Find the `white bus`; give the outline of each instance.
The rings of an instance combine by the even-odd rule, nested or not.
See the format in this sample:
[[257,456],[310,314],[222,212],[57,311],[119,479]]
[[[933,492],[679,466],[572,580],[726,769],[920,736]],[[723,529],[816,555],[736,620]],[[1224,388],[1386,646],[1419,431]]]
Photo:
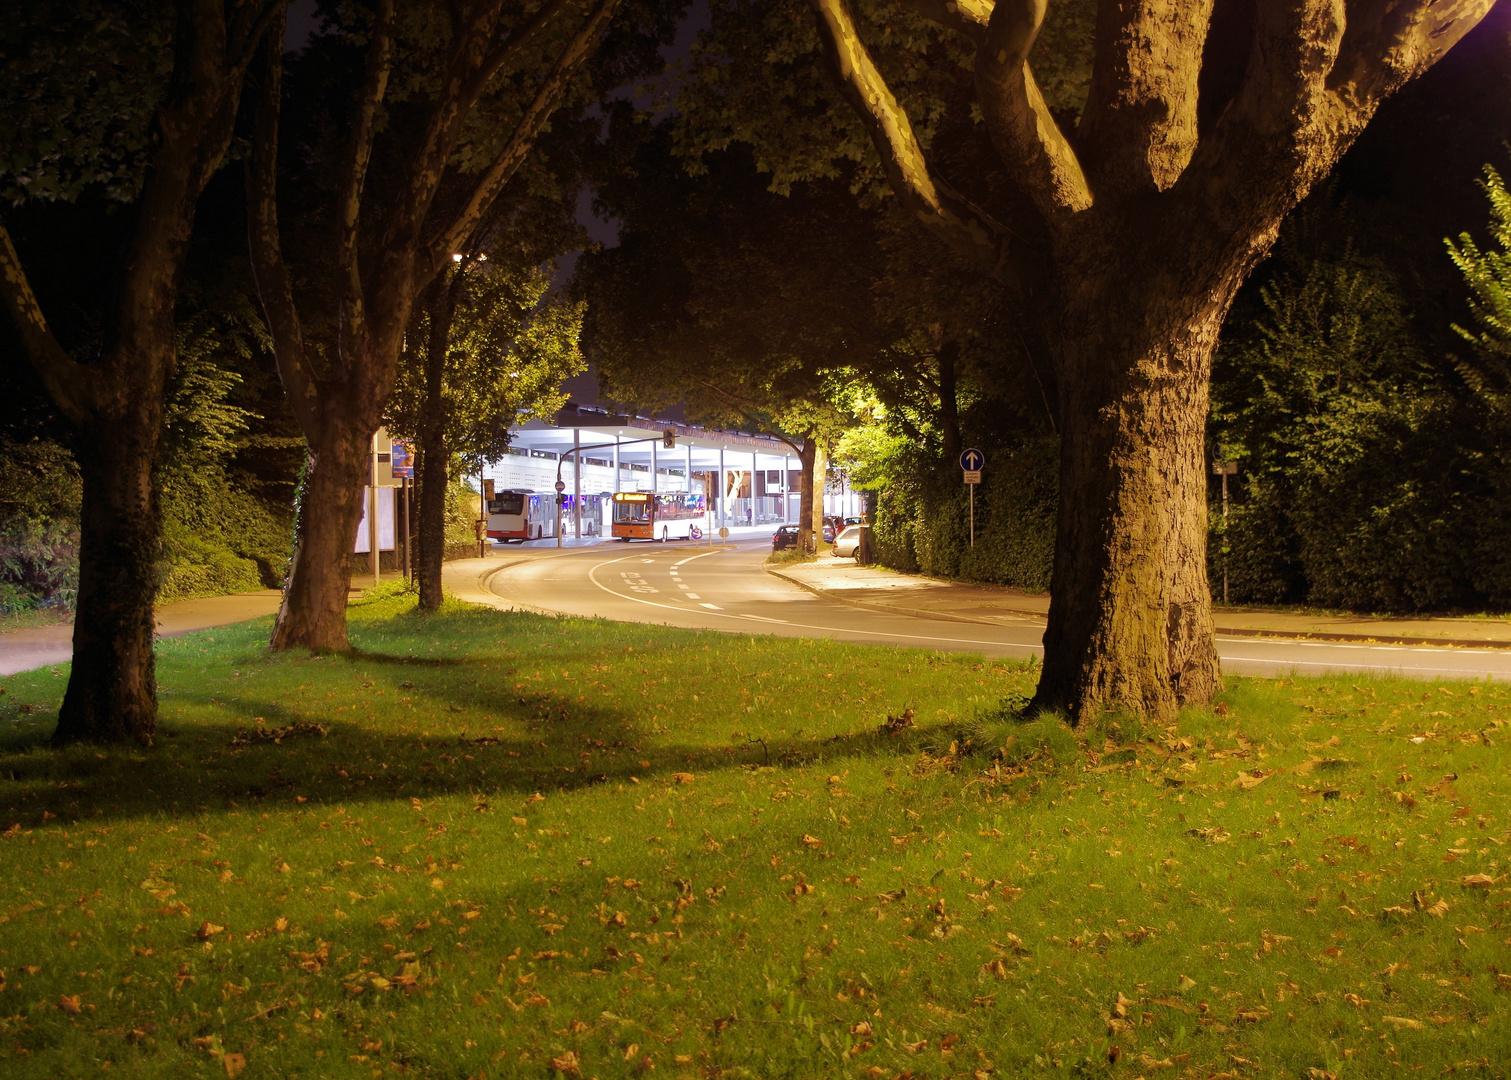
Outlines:
[[496,492],[488,504],[487,537],[505,542],[537,539],[555,536],[555,504],[553,495],[522,489],[508,489]]

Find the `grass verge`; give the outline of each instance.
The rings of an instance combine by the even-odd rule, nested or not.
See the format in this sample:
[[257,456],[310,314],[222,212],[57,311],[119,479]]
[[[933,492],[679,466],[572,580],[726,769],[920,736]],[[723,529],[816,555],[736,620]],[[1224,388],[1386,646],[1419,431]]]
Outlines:
[[63,682],[60,668],[4,679],[0,706],[0,1069],[9,1078],[112,1074],[136,1076],[726,1076],[1378,1076],[1458,1069],[1506,1075],[1508,990],[1504,718],[1510,700],[1499,686],[1236,680],[1214,710],[1191,710],[1169,731],[1111,724],[1072,734],[1050,716],[1022,724],[993,706],[1031,690],[1031,669],[960,656],[499,613],[455,605],[425,620],[399,595],[355,607],[351,658],[267,657],[264,621],[161,643],[163,738],[155,751],[44,750]]

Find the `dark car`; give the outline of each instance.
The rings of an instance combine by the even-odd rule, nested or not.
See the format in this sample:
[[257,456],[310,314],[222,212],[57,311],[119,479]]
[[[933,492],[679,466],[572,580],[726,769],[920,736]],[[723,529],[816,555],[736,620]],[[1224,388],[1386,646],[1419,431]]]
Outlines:
[[772,548],[773,552],[796,547],[798,543],[799,529],[794,525],[787,525],[780,527],[772,536]]
[[836,536],[836,530],[835,525],[831,522],[825,522],[822,529],[822,540],[826,543],[833,543]]

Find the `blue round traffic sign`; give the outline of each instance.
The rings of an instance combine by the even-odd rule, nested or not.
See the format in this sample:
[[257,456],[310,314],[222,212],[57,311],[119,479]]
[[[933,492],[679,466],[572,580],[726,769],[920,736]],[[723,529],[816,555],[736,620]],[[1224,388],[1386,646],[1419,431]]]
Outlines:
[[978,449],[970,448],[965,450],[960,454],[959,461],[960,466],[963,470],[973,472],[982,470],[985,460],[984,454]]

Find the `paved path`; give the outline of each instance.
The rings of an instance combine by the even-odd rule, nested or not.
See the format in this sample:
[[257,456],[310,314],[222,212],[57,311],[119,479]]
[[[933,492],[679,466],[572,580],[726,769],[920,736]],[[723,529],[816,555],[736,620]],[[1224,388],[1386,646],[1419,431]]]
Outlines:
[[[181,601],[160,605],[156,610],[156,636],[162,639],[276,613],[281,595],[278,590],[260,590],[254,592]],[[0,633],[0,676],[70,661],[72,652],[72,623],[61,623],[55,625]]]
[[[986,622],[1027,616],[1042,619],[1048,614],[1049,596],[1009,588],[946,581],[854,564],[854,560],[823,557],[816,562],[775,567],[772,572],[829,599],[913,613],[920,616]],[[1511,648],[1511,617],[1398,618],[1352,615],[1312,615],[1292,612],[1218,607],[1213,611],[1219,634],[1236,637],[1265,636],[1391,644],[1438,644]]]
[[[1043,614],[1028,597],[870,570],[852,577],[853,561],[825,558],[814,564],[793,564],[767,572],[763,565],[768,546],[756,540],[711,549],[689,545],[613,545],[578,551],[518,552],[511,558],[450,563],[448,587],[460,597],[501,607],[738,632],[814,637],[975,652],[991,656],[1042,656]],[[1470,647],[1383,642],[1365,633],[1348,640],[1289,638],[1279,634],[1325,633],[1341,637],[1343,631],[1333,624],[1267,622],[1256,616],[1251,625],[1220,631],[1217,642],[1225,671],[1253,675],[1393,673],[1414,678],[1511,678],[1511,649],[1487,642]]]
[[[814,636],[1018,656],[1040,654],[1047,595],[904,575],[826,556],[814,563],[765,568],[770,526],[734,529],[729,543],[625,544],[595,539],[493,547],[487,557],[453,561],[444,566],[444,586],[461,599],[489,606],[788,636]],[[1511,618],[1392,619],[1305,615],[1288,612],[1218,609],[1219,647],[1226,670],[1249,673],[1386,671],[1427,678],[1511,678]],[[167,637],[275,613],[280,593],[265,591],[164,604],[158,610],[158,636]],[[0,675],[68,661],[72,649],[70,624],[0,633]]]

